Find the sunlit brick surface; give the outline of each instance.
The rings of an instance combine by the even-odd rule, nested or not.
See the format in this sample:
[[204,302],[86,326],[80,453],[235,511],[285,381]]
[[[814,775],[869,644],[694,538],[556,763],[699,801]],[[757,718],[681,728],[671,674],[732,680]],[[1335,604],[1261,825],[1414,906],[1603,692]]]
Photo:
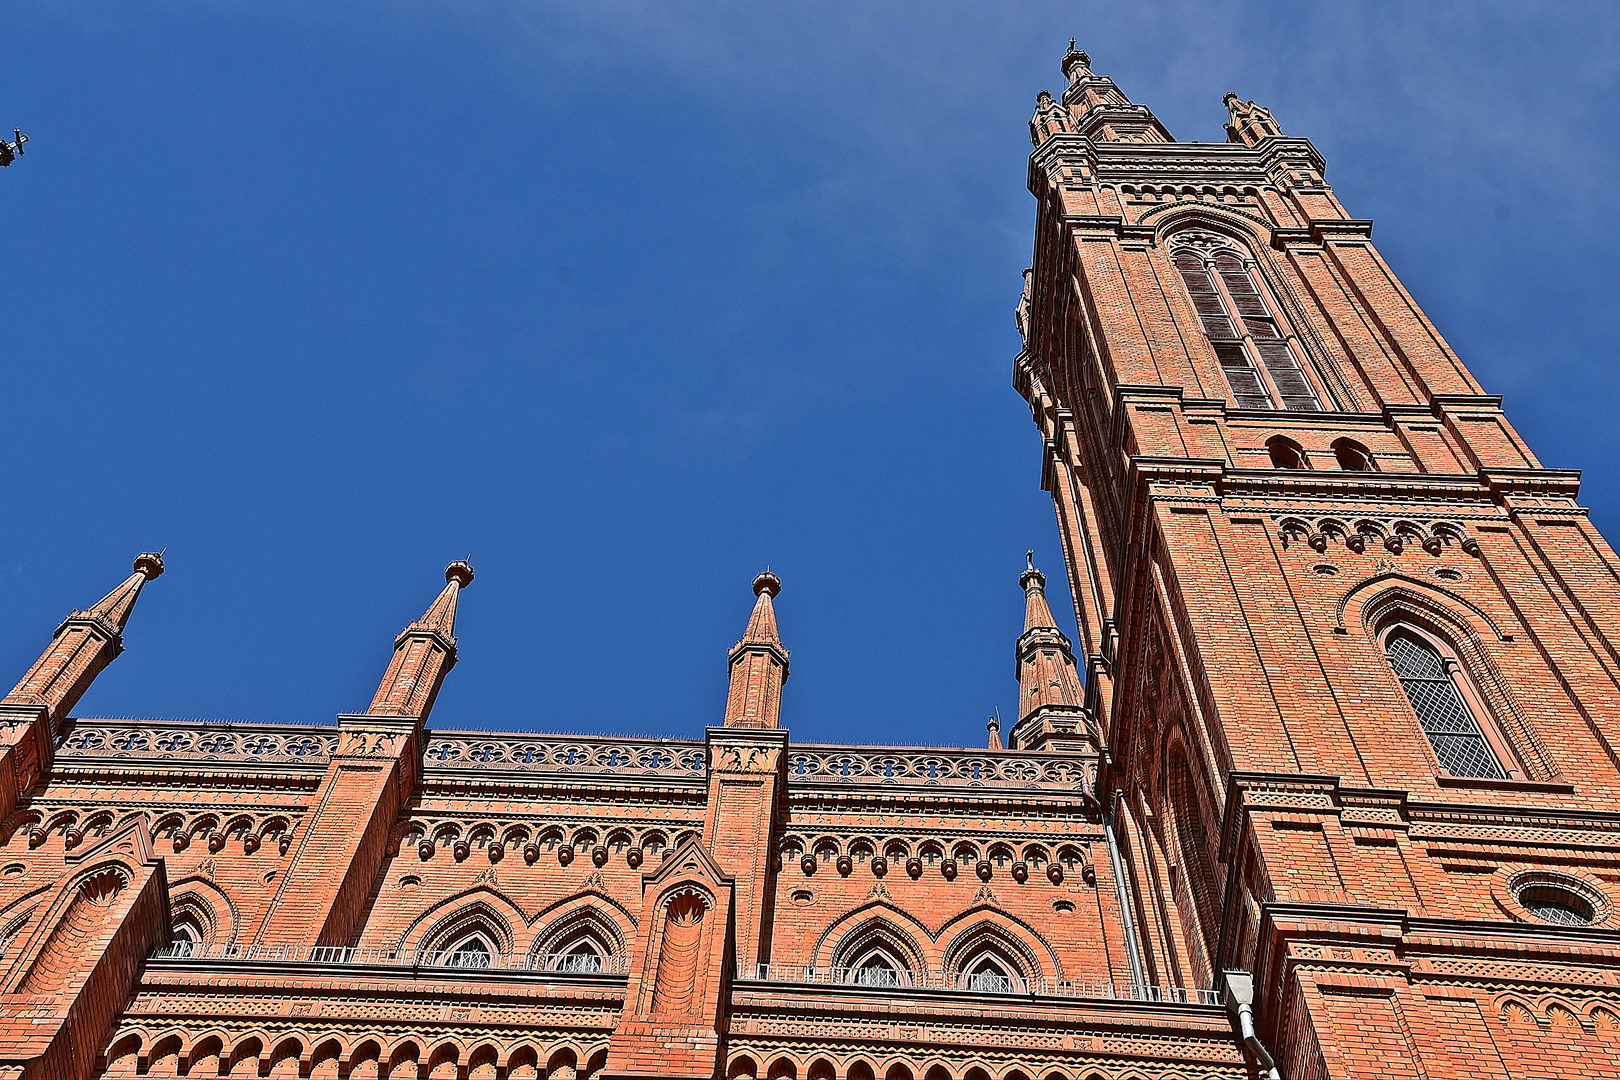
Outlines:
[[[455,613],[473,568],[451,563],[443,591],[397,639],[369,711],[310,726],[168,723],[71,716],[86,686],[116,656],[138,595],[164,568],[151,554],[99,604],[70,616],[0,707],[0,1076],[1186,1078],[1256,1076],[1269,1055],[1288,1077],[1538,1077],[1620,1073],[1617,768],[1620,592],[1614,555],[1574,501],[1578,476],[1542,467],[1420,311],[1324,182],[1321,157],[1259,106],[1228,96],[1229,143],[1182,143],[1071,50],[1064,94],[1037,99],[1029,182],[1038,203],[1036,252],[1017,314],[1025,345],[1013,368],[1045,448],[1040,477],[1057,511],[1080,640],[1058,630],[1032,556],[1019,579],[1026,620],[1014,647],[1021,708],[981,749],[795,744],[776,577],[760,575],[745,633],[729,654],[730,692],[703,741],[430,731],[427,718],[456,658]],[[1221,997],[1222,970],[1253,972],[1255,1035],[1245,1043]]]

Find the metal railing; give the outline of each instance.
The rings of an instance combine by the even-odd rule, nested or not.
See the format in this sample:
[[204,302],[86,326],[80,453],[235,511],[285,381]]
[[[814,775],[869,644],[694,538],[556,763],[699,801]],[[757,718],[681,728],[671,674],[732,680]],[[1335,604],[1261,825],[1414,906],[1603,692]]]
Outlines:
[[491,970],[538,973],[623,975],[629,971],[629,957],[615,955],[486,953],[476,951],[408,950],[386,947],[322,947],[279,945],[202,945],[184,940],[154,950],[153,960],[180,959],[270,963],[299,963],[333,965],[358,965],[476,971]]
[[940,971],[918,972],[887,969],[836,967],[824,968],[770,964],[738,964],[737,979],[768,982],[886,988],[906,988],[976,993],[1201,1005],[1220,1005],[1220,992],[1212,990],[1113,983],[1089,983],[1046,977],[1027,978],[985,974],[948,974]]

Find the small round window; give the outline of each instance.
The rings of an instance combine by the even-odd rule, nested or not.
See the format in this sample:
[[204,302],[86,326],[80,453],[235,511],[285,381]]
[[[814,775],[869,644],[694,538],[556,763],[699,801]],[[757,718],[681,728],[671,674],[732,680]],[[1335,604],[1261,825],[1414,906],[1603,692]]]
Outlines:
[[1535,883],[1526,886],[1519,891],[1517,898],[1522,906],[1533,915],[1549,922],[1574,926],[1589,925],[1596,921],[1597,911],[1592,902],[1578,892],[1554,885]]

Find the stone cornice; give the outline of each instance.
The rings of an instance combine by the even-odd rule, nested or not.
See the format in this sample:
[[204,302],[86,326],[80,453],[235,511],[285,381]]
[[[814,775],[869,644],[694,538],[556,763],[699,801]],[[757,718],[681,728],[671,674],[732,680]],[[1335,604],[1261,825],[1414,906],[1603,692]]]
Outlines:
[[1342,474],[1329,471],[1228,468],[1219,479],[1218,490],[1223,497],[1261,497],[1283,495],[1291,497],[1325,496],[1338,499],[1353,497],[1385,501],[1475,502],[1487,505],[1493,504],[1489,490],[1474,476],[1415,473],[1384,473]]
[[1582,471],[1569,469],[1517,468],[1492,467],[1480,470],[1480,479],[1494,493],[1500,495],[1557,495],[1572,499],[1578,497]]
[[[1620,811],[1584,810],[1546,806],[1544,784],[1515,784],[1527,798],[1537,801],[1518,805],[1438,802],[1431,799],[1414,799],[1409,791],[1342,786],[1338,777],[1326,774],[1233,772],[1229,779],[1217,857],[1223,862],[1230,861],[1243,828],[1243,820],[1252,809],[1289,813],[1339,814],[1354,825],[1358,809],[1392,811],[1394,816],[1381,824],[1402,828],[1427,825],[1480,826],[1620,833]],[[1468,838],[1471,843],[1492,843],[1513,838]],[[1571,846],[1591,846],[1572,836]],[[1549,842],[1544,836],[1532,840],[1541,847]],[[1436,835],[1432,828],[1425,835]]]
[[786,681],[790,658],[789,651],[774,642],[761,642],[739,641],[731,649],[728,654],[728,663],[734,665],[742,657],[752,654],[766,654],[776,659],[783,669],[783,681]]
[[396,651],[408,640],[418,640],[430,642],[439,646],[446,653],[445,672],[455,665],[457,656],[456,639],[447,636],[436,629],[423,626],[419,624],[412,624],[398,634],[393,645]]
[[81,627],[102,640],[110,651],[110,659],[114,659],[122,653],[124,647],[121,632],[110,620],[104,617],[80,611],[75,611],[60,623],[53,635],[53,641],[71,628]]

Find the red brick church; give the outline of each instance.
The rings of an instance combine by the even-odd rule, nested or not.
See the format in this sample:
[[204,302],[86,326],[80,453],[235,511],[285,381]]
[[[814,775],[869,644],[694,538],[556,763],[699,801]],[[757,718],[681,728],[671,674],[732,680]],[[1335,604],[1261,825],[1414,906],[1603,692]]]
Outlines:
[[731,660],[727,707],[701,741],[439,731],[428,720],[457,654],[455,613],[473,570],[453,562],[443,592],[398,637],[369,710],[303,726],[156,723],[73,713],[163,562],[150,554],[100,603],[72,613],[0,706],[0,1076],[917,1078],[1519,1077],[1620,1075],[1620,563],[1577,503],[1578,473],[1543,468],[1375,250],[1369,223],[1340,207],[1311,142],[1284,134],[1268,109],[1229,94],[1226,143],[1180,143],[1071,46],[1061,96],[1038,95],[1028,179],[1037,203],[1035,252],[1016,317],[1025,342],[1013,375],[1039,430],[1079,632],[1078,648],[1056,627],[1033,563],[1020,576],[1027,621],[1015,647],[1020,715],[984,749],[816,745],[790,739],[789,661],[768,573]]

